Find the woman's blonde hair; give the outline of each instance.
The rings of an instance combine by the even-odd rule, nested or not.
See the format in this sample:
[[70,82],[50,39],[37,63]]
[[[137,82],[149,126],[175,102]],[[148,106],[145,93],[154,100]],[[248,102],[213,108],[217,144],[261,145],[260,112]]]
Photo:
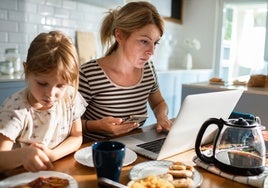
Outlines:
[[149,24],[155,24],[158,28],[162,37],[164,30],[164,23],[163,19],[160,15],[154,5],[144,1],[138,2],[131,2],[120,8],[113,10],[109,11],[107,16],[104,19],[101,28],[100,36],[102,45],[103,47],[107,47],[108,50],[106,51],[105,56],[109,55],[118,48],[118,44],[114,37],[115,33],[115,29],[119,29],[125,33],[126,37],[129,37],[131,33]]
[[71,85],[75,88],[74,98],[77,92],[79,80],[79,65],[77,52],[75,47],[71,39],[59,31],[52,31],[48,33],[40,33],[31,43],[28,52],[26,62],[25,75],[26,79],[31,73],[36,75],[41,74],[45,74],[50,72],[53,70],[57,70],[57,74],[61,76],[67,83]]

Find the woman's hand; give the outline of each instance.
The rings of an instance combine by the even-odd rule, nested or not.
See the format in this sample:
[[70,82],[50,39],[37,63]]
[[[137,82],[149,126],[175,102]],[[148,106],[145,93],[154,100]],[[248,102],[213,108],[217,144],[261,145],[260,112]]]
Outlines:
[[114,136],[119,135],[130,132],[131,131],[139,126],[139,124],[137,123],[123,123],[123,122],[122,118],[106,117],[100,120],[100,121],[102,125],[101,127],[105,130],[102,131],[105,131],[107,133],[114,135]]
[[149,102],[152,109],[154,113],[157,120],[157,123],[156,128],[157,132],[168,131],[169,131],[172,125],[172,121],[169,120],[167,114],[168,116],[168,107],[164,99],[161,94],[160,90],[159,90],[155,92],[151,94],[150,94],[149,98]]
[[172,121],[167,118],[169,117],[165,116],[162,116],[157,118],[157,123],[156,128],[157,132],[168,131],[170,130],[172,125]]
[[27,170],[32,172],[36,172],[42,170],[48,170],[53,168],[53,165],[50,160],[46,153],[41,149],[37,147],[33,146],[35,144],[25,147],[22,148],[22,166]]

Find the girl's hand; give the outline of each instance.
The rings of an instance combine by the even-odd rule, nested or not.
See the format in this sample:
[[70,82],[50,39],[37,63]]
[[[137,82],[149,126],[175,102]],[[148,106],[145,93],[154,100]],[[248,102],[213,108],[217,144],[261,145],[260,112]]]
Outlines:
[[23,152],[22,157],[22,166],[27,170],[32,172],[36,172],[42,170],[48,170],[53,168],[53,164],[51,162],[49,158],[44,151],[34,146],[30,145],[31,146],[24,147],[22,148]]
[[52,150],[51,150],[42,144],[40,143],[33,143],[32,146],[36,147],[42,150],[48,157],[50,161],[54,161],[53,158]]

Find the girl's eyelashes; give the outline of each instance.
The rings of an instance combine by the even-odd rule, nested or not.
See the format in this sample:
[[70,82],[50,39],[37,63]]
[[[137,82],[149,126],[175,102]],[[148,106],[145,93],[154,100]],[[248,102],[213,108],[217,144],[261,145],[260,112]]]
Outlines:
[[[44,82],[37,82],[37,84],[43,87],[45,87],[49,85],[48,83]],[[55,87],[60,88],[64,88],[68,85],[64,84],[59,84]]]
[[47,86],[47,83],[39,82],[37,82],[38,85],[43,86]]

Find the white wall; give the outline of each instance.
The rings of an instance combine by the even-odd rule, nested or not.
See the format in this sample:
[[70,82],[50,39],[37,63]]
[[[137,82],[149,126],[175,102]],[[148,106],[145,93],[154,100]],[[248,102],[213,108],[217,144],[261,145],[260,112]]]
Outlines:
[[184,9],[183,32],[183,38],[196,38],[200,41],[201,45],[201,49],[198,51],[193,51],[193,63],[195,68],[212,68],[213,59],[213,55],[215,47],[214,45],[215,31],[216,14],[217,0],[184,0]]
[[[183,43],[185,39],[193,39],[195,38],[199,40],[201,44],[201,49],[197,51],[192,49],[191,52],[193,59],[193,69],[211,69],[214,67],[213,62],[214,62],[216,33],[215,26],[217,22],[217,14],[218,0],[184,0],[183,7],[183,20],[181,25],[170,23],[172,22],[167,22],[166,25],[167,30],[165,34],[168,37],[172,36],[172,40],[175,40],[176,45],[172,48],[172,54],[169,58],[169,63],[168,67],[172,69],[184,69],[185,67],[183,59],[187,51],[184,46]],[[162,53],[155,55],[161,59],[161,54],[165,54],[169,51],[167,47],[163,46],[162,41],[161,48]],[[167,67],[161,63],[163,62],[158,62],[158,58],[155,58],[155,64],[161,68],[165,68]]]
[[[25,60],[28,47],[33,38],[40,32],[45,32],[56,29],[61,30],[69,35],[75,40],[75,31],[90,31],[95,33],[98,38],[99,27],[104,14],[107,9],[85,3],[75,0],[1,0],[0,7],[0,61],[3,60],[4,52],[5,48],[11,48],[15,47],[19,49],[23,60]],[[183,21],[182,25],[172,22],[166,22],[166,27],[165,34],[161,43],[157,50],[154,58],[155,64],[157,69],[180,69],[185,67],[182,62],[183,57],[186,52],[182,45],[184,38],[197,38],[201,43],[201,49],[193,53],[193,68],[207,69],[212,68],[214,44],[214,33],[216,5],[216,0],[184,0]],[[172,44],[172,48],[169,55],[165,56],[169,50],[166,44]]]
[[99,30],[99,25],[103,16],[102,16],[106,9],[104,9],[86,4],[68,0],[1,0],[0,5],[0,60],[3,60],[4,52],[6,48],[18,48],[20,52],[22,60],[25,60],[28,48],[30,43],[37,34],[41,32],[47,32],[53,30],[60,30],[64,32],[75,40],[75,33],[77,30],[82,31],[91,31],[97,34]]

